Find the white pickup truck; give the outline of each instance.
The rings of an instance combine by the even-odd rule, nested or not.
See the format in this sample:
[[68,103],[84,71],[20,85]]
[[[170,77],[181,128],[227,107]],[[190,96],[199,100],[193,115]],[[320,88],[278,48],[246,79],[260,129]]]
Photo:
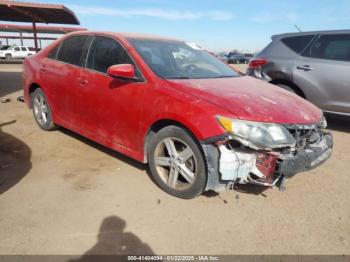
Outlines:
[[21,59],[31,55],[35,55],[35,51],[31,51],[28,47],[24,46],[10,46],[6,48],[2,48],[0,51],[0,58],[4,58],[8,60],[15,59]]

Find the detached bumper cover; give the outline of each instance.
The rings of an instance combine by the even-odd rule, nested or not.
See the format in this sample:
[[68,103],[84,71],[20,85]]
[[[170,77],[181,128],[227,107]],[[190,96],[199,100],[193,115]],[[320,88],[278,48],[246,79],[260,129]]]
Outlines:
[[[202,142],[202,147],[206,157],[207,162],[208,178],[206,190],[213,190],[218,192],[226,190],[228,185],[232,184],[255,184],[272,187],[277,186],[280,179],[291,177],[300,172],[306,171],[315,168],[325,162],[331,156],[333,145],[332,135],[319,130],[319,137],[318,141],[286,151],[273,151],[269,152],[252,149],[243,145],[236,148],[230,148],[229,144],[232,138],[225,136],[216,137]],[[272,171],[262,172],[261,167],[270,162],[271,166],[276,166]],[[266,156],[266,162],[260,164],[261,156]]]
[[294,155],[281,155],[280,158],[282,161],[280,165],[279,173],[283,174],[286,177],[291,177],[300,172],[306,171],[315,168],[323,163],[328,159],[329,159],[332,153],[333,143],[332,135],[329,133],[325,133],[320,142],[306,148],[298,149]]

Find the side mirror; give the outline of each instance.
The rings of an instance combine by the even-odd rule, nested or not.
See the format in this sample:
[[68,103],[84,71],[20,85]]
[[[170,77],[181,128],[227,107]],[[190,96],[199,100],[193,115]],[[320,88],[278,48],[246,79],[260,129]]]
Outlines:
[[118,65],[114,65],[110,66],[107,70],[107,74],[112,77],[117,78],[122,80],[131,81],[136,81],[138,80],[135,75],[135,70],[134,65],[130,64],[120,64]]

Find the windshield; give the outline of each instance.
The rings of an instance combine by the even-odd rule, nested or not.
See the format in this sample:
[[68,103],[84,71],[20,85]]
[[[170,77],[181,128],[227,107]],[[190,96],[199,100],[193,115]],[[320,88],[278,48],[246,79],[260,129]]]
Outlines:
[[0,46],[0,50],[5,50],[9,49],[10,46],[2,46],[1,48]]
[[128,39],[129,40],[154,73],[163,78],[170,79],[197,79],[214,78],[233,77],[238,76],[238,73],[229,66],[195,44],[171,40]]

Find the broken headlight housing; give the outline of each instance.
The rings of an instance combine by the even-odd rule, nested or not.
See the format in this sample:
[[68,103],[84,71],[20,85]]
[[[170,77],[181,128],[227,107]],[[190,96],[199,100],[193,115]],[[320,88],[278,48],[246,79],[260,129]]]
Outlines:
[[217,116],[216,118],[220,124],[231,136],[239,141],[243,144],[257,149],[269,149],[287,147],[291,147],[295,146],[296,142],[294,138],[284,126],[277,124],[258,122],[238,120],[222,116]]

